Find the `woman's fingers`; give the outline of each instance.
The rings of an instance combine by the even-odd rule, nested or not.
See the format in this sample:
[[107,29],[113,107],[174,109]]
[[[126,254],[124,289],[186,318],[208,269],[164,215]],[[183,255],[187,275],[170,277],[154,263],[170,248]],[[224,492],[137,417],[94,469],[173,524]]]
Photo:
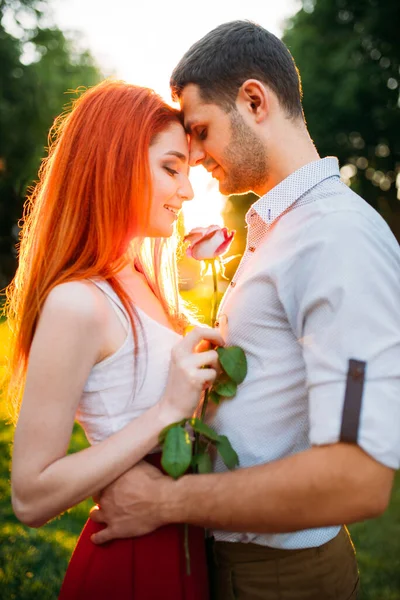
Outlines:
[[180,350],[185,353],[188,352],[190,353],[194,351],[196,347],[202,340],[206,340],[213,343],[218,346],[224,346],[224,341],[219,331],[219,330],[208,327],[196,327],[188,333],[179,345]]
[[214,350],[209,350],[209,351],[198,353],[194,353],[191,357],[192,364],[197,368],[205,366],[211,366],[216,369],[218,368],[219,360],[217,352]]
[[214,382],[217,376],[217,372],[215,369],[209,368],[204,368],[206,369],[202,369],[198,370],[197,375],[198,380],[204,385],[204,384],[208,384]]
[[197,352],[204,352],[209,350],[213,348],[213,344],[209,341],[202,339],[196,347],[195,350]]
[[217,350],[209,350],[202,352],[196,351],[200,343],[205,341],[209,344],[215,346],[224,346],[224,341],[219,331],[208,327],[196,327],[182,340],[173,348],[171,356],[170,371],[162,404],[167,407],[169,412],[178,412],[178,418],[171,419],[175,421],[187,416],[192,415],[201,397],[202,390],[214,382],[220,369]]

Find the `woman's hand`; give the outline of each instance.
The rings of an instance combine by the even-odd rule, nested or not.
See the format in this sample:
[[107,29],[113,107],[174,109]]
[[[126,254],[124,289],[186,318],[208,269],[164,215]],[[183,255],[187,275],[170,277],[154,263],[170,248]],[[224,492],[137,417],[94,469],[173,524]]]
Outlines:
[[164,395],[159,405],[168,415],[167,421],[174,422],[192,416],[200,400],[204,387],[210,384],[215,380],[219,368],[218,355],[215,350],[210,350],[199,352],[198,347],[201,341],[205,340],[219,346],[224,346],[224,341],[218,330],[207,327],[196,327],[181,341],[173,349],[171,355],[171,361],[169,375]]

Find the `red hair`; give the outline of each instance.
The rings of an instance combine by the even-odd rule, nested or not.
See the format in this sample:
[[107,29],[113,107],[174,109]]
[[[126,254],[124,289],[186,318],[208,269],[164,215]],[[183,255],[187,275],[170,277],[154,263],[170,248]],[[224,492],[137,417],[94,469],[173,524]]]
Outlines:
[[[39,316],[46,298],[54,287],[64,282],[100,277],[110,282],[127,309],[136,336],[134,321],[135,312],[116,275],[123,263],[125,251],[136,227],[142,231],[149,217],[152,194],[148,150],[156,135],[175,122],[180,122],[179,113],[167,104],[152,90],[118,81],[107,80],[85,92],[73,103],[71,111],[58,117],[50,131],[48,157],[43,160],[39,173],[39,181],[25,205],[19,252],[19,264],[14,280],[7,289],[6,311],[13,331],[11,349],[8,395],[14,405],[14,417],[17,413],[25,379],[29,353]],[[173,312],[166,293],[152,281],[149,269],[144,266],[145,273],[169,315]],[[160,263],[163,241],[157,240],[151,260]],[[143,264],[139,252],[133,259]],[[171,282],[176,289],[174,295],[176,305],[177,280]],[[160,271],[153,265],[153,272]],[[180,311],[175,305],[175,314]]]

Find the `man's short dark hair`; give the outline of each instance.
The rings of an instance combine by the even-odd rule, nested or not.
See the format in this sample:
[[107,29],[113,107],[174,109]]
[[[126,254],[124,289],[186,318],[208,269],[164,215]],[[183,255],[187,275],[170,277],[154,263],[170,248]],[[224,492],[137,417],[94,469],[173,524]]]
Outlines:
[[301,98],[302,94],[300,77],[293,58],[285,45],[274,35],[259,25],[249,21],[237,21],[222,24],[207,34],[189,49],[175,68],[171,77],[170,84],[174,100],[178,100],[185,86],[192,83],[199,87],[201,97],[205,102],[218,104],[228,112],[234,107],[239,89],[246,79],[256,79],[266,84],[276,95],[281,105],[285,109],[288,116],[294,118],[302,116]]

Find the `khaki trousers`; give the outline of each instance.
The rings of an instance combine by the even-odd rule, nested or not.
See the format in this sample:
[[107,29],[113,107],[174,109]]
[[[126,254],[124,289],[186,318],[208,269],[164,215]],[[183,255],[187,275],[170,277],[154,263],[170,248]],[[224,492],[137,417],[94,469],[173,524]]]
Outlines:
[[343,527],[334,539],[319,547],[296,550],[281,550],[249,543],[214,542],[211,547],[211,574],[212,600],[356,600],[359,587],[359,577],[354,547],[347,529]]

